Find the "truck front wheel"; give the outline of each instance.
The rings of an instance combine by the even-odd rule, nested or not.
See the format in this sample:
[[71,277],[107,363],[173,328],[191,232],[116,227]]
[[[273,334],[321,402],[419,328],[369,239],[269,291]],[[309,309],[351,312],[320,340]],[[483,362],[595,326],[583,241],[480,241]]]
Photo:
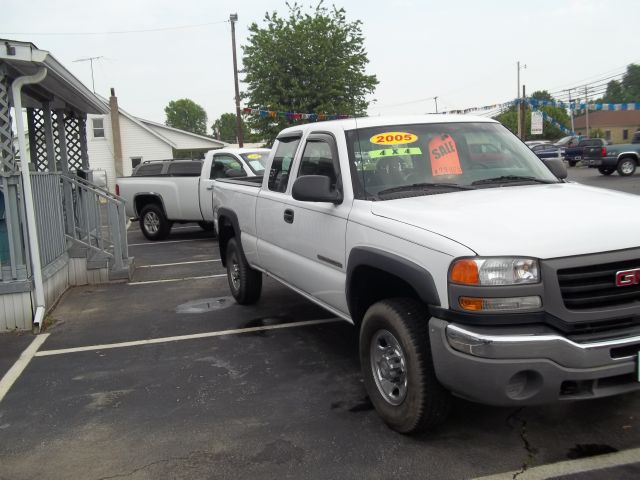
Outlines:
[[401,433],[408,434],[432,428],[445,420],[450,408],[450,393],[441,386],[436,377],[430,348],[428,326],[429,314],[427,308],[419,301],[407,298],[395,298],[377,302],[367,310],[361,326],[359,343],[361,367],[366,389],[373,404],[378,413],[389,427]]
[[620,160],[617,167],[617,170],[620,176],[630,176],[634,174],[637,166],[636,162],[633,158],[625,157]]
[[154,241],[163,239],[167,237],[171,230],[172,224],[166,217],[161,207],[156,204],[148,204],[142,209],[139,222],[141,231],[147,239]]
[[252,269],[247,262],[236,239],[232,238],[228,241],[226,253],[227,276],[230,289],[233,296],[237,302],[242,305],[249,305],[254,304],[260,299],[262,284],[262,276],[261,272]]

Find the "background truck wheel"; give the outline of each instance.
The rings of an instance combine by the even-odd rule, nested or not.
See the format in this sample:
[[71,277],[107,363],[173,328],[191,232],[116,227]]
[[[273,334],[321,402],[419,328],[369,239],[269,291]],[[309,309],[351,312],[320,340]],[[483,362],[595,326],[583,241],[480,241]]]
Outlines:
[[615,170],[615,168],[609,167],[598,167],[598,171],[603,175],[611,175]]
[[571,167],[575,167],[577,163],[578,162],[574,160],[570,160],[569,159],[568,164]]
[[401,433],[408,434],[432,428],[445,420],[450,408],[450,394],[439,383],[436,377],[430,347],[428,329],[429,314],[427,308],[415,299],[397,298],[377,302],[367,310],[361,326],[359,343],[361,367],[367,392],[378,413],[389,427]]
[[262,276],[261,272],[255,270],[250,267],[246,261],[242,252],[239,244],[235,238],[232,238],[228,241],[226,253],[227,273],[228,281],[231,292],[237,303],[244,305],[248,305],[256,303],[260,297],[262,285]]
[[172,224],[166,217],[161,207],[155,204],[149,204],[142,209],[139,222],[142,232],[147,239],[154,241],[164,239],[169,235],[172,225]]
[[630,176],[634,174],[637,166],[636,162],[633,158],[625,157],[620,160],[617,167],[617,170],[620,176]]

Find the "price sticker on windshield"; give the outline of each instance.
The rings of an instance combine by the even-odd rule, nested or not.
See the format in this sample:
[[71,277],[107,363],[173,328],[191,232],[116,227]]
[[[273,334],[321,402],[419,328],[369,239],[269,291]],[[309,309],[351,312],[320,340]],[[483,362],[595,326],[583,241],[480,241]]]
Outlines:
[[253,154],[248,154],[247,157],[248,159],[252,159],[253,160],[262,158],[262,154],[252,153]]
[[457,145],[451,136],[447,134],[443,134],[434,138],[430,141],[428,146],[431,158],[432,176],[450,175],[458,175],[463,173],[461,168]]
[[382,145],[389,145],[408,144],[416,142],[419,138],[414,134],[406,132],[383,132],[385,133],[376,134],[370,138],[370,142],[375,144]]

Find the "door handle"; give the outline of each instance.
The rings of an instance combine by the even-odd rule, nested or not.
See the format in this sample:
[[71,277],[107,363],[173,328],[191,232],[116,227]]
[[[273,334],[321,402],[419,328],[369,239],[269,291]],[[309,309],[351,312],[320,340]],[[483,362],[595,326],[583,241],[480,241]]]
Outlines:
[[288,223],[293,223],[294,219],[294,211],[290,209],[286,209],[284,212],[284,221]]
[[208,186],[205,188],[210,191],[214,190],[214,186],[212,185]]

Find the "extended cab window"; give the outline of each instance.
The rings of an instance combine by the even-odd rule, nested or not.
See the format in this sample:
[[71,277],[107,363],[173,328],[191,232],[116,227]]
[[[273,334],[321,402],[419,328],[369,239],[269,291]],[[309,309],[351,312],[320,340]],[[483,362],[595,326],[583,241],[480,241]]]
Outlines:
[[134,176],[155,176],[160,175],[162,171],[163,165],[162,163],[150,163],[146,164],[142,164],[135,170]]
[[269,190],[280,192],[285,192],[287,188],[290,170],[298,146],[300,142],[300,137],[287,137],[283,138],[279,138],[269,174],[268,185]]
[[200,176],[202,167],[202,163],[199,161],[187,161],[183,162],[177,162],[170,164],[168,171],[168,175],[173,176],[184,176],[193,177]]
[[334,190],[340,172],[336,170],[336,164],[337,160],[334,156],[330,144],[325,141],[311,140],[306,143],[298,171],[298,177],[309,175],[322,175],[331,178],[331,186]]
[[214,156],[210,178],[212,179],[227,178],[231,178],[243,176],[246,176],[241,164],[236,158],[226,155]]

